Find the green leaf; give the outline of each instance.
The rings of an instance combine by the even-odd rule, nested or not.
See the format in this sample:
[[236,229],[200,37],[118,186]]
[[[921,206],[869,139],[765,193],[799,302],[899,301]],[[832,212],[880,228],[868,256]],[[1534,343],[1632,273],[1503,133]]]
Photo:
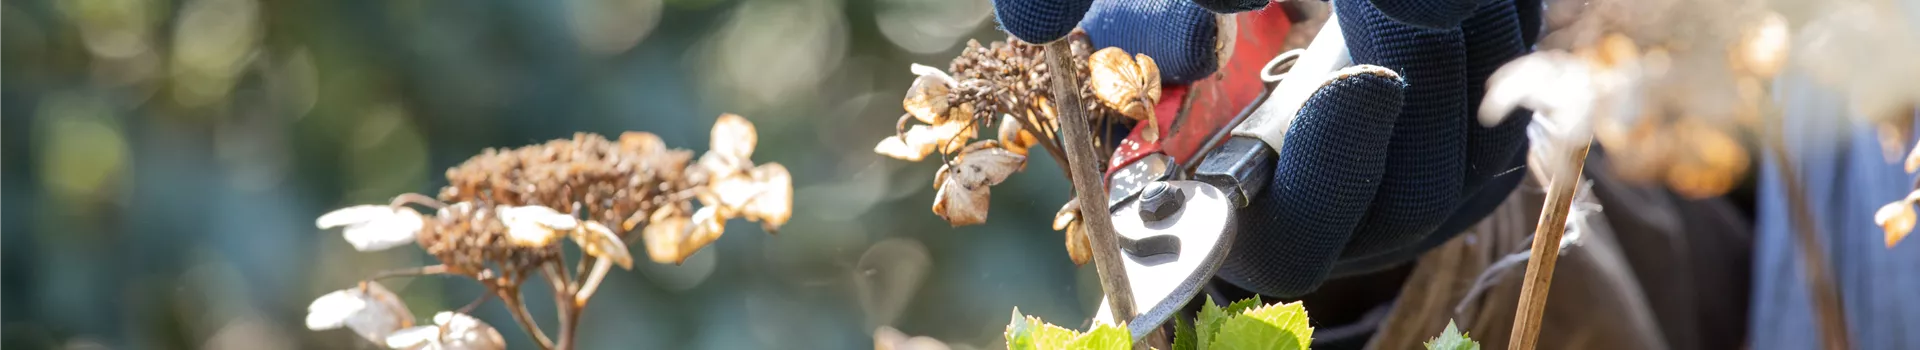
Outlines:
[[1175,315],[1176,323],[1174,339],[1172,346],[1172,350],[1197,350],[1197,345],[1194,322],[1186,317]]
[[1306,311],[1300,302],[1284,304],[1269,305],[1251,309],[1223,323],[1209,345],[1210,349],[1307,349],[1311,339],[1312,329],[1309,325]]
[[1131,348],[1131,334],[1125,329],[1111,325],[1102,324],[1085,334],[1079,336],[1065,345],[1064,349],[1077,350],[1127,350]]
[[1227,306],[1224,310],[1228,315],[1238,315],[1246,310],[1263,305],[1262,304],[1258,296],[1248,298],[1237,301]]
[[1260,305],[1260,300],[1257,296],[1235,302],[1223,309],[1208,296],[1207,300],[1198,316],[1195,326],[1196,333],[1195,344],[1197,350],[1206,350],[1214,338],[1223,323],[1249,308]]
[[1005,332],[1007,342],[1009,350],[1025,350],[1060,349],[1079,335],[1074,331],[1046,323],[1037,318],[1023,315],[1016,308],[1013,312],[1012,319]]
[[1460,332],[1453,321],[1449,319],[1449,323],[1442,333],[1425,344],[1427,350],[1479,350],[1481,345],[1469,338],[1467,334]]

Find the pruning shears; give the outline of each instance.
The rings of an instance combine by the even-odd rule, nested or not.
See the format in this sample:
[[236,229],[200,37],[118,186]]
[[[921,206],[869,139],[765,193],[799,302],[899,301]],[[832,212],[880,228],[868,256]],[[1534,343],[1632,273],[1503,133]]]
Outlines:
[[[1146,141],[1140,127],[1119,144],[1106,173],[1109,215],[1116,231],[1124,267],[1138,312],[1127,325],[1134,338],[1141,338],[1172,318],[1215,275],[1228,253],[1236,231],[1237,214],[1271,180],[1275,159],[1291,124],[1304,103],[1332,71],[1352,64],[1337,19],[1330,17],[1307,48],[1281,52],[1291,21],[1279,5],[1236,15],[1237,32],[1232,54],[1219,70],[1223,76],[1186,85],[1172,85],[1162,88],[1163,101],[1155,107],[1155,114],[1177,116],[1160,119],[1164,137],[1154,142]],[[1104,300],[1096,320],[1113,320]]]

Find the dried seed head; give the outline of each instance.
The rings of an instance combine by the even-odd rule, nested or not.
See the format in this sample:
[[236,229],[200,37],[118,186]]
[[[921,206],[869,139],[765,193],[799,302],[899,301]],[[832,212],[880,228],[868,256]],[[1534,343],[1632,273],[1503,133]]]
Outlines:
[[[452,273],[470,276],[476,276],[489,269],[489,263],[509,272],[527,271],[544,263],[560,259],[558,245],[524,243],[525,238],[517,239],[512,236],[513,229],[503,221],[496,207],[481,206],[470,203],[456,203],[441,210],[421,233],[420,242],[424,249],[443,263]],[[538,232],[551,230],[532,219],[519,219],[529,223],[532,234],[524,230],[520,233],[530,236]]]

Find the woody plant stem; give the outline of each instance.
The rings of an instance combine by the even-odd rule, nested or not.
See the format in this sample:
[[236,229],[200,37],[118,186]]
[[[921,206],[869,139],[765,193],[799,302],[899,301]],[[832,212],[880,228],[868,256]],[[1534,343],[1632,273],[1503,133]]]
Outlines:
[[1569,164],[1556,168],[1563,171],[1550,173],[1547,194],[1531,245],[1531,253],[1507,349],[1530,350],[1535,348],[1554,269],[1560,252],[1559,245],[1564,234],[1571,203],[1577,190],[1582,171],[1591,143],[1591,135],[1582,137],[1581,146],[1564,158]]
[[[1078,93],[1081,79],[1073,69],[1059,67],[1074,67],[1070,45],[1067,40],[1056,40],[1045,45],[1045,62],[1055,72],[1050,87],[1068,160],[1069,174],[1077,200],[1081,203],[1105,203],[1105,187],[1099,177],[1102,172],[1098,169],[1090,119]],[[1081,217],[1090,241],[1094,264],[1113,316],[1117,322],[1128,322],[1135,314],[1135,302],[1123,267],[1115,230],[1105,210],[1083,210]],[[1134,344],[1135,349],[1145,349],[1150,342],[1165,341],[1157,331],[1147,336],[1147,341]]]

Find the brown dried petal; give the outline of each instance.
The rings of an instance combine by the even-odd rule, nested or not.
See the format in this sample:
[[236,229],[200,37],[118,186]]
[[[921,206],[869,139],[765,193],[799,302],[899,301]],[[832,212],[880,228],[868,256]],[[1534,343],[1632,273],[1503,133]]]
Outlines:
[[[898,136],[889,136],[874,146],[874,152],[883,155],[897,159],[912,161],[920,161],[933,151],[935,143],[910,143]],[[924,126],[916,125],[915,128],[924,128]]]
[[682,242],[689,232],[691,220],[676,207],[670,205],[661,207],[653,212],[646,226],[643,230],[643,235],[649,256],[652,261],[659,263],[678,263],[691,253],[683,253],[680,247]]
[[1022,122],[1010,115],[1005,115],[999,126],[998,133],[999,140],[1008,150],[1021,155],[1028,155],[1029,148],[1033,145],[1038,142],[1037,138],[1026,130],[1023,126]]
[[[1091,69],[1088,84],[1093,88],[1095,95],[1104,103],[1118,110],[1123,114],[1137,120],[1145,120],[1152,106],[1144,104],[1146,95],[1144,82],[1146,79],[1140,69],[1140,65],[1122,49],[1115,47],[1109,47],[1096,52],[1088,59]],[[1152,80],[1158,80],[1156,75]]]
[[676,260],[676,264],[683,262],[686,258],[716,240],[724,233],[725,223],[730,217],[720,212],[718,207],[703,207],[695,212],[692,217],[692,230],[688,234],[685,240],[681,241],[679,247],[681,255]]
[[791,175],[785,167],[776,163],[768,163],[755,168],[751,173],[753,180],[757,182],[761,190],[744,210],[744,216],[749,220],[761,222],[764,229],[770,233],[775,233],[791,218],[793,195]]
[[934,124],[942,122],[950,106],[947,95],[951,91],[946,79],[942,80],[939,76],[922,75],[913,82],[903,100],[904,109],[923,123]]
[[956,159],[952,168],[943,168],[942,173],[935,178],[940,180],[932,211],[944,218],[953,226],[962,226],[982,223],[986,220],[989,203],[990,186],[998,184],[1023,165],[1026,157],[995,146],[996,142],[983,141],[971,146]]
[[1079,217],[1080,211],[1077,196],[1065,203],[1062,208],[1058,210],[1054,219],[1052,226],[1053,230],[1063,230],[1071,223],[1079,221]]
[[1917,143],[1909,153],[1905,159],[1904,170],[1909,173],[1913,173],[1920,170],[1920,143]]
[[623,268],[628,270],[632,269],[633,260],[629,251],[623,240],[609,228],[597,222],[587,221],[571,232],[570,237],[580,248],[584,254],[608,260]]
[[1091,258],[1091,245],[1083,224],[1078,221],[1074,221],[1071,225],[1067,226],[1064,233],[1065,245],[1068,252],[1070,260],[1077,266],[1082,266],[1089,262]]
[[1053,230],[1063,230],[1066,249],[1071,260],[1077,265],[1084,265],[1091,257],[1091,246],[1080,218],[1080,210],[1077,198],[1067,201],[1056,214],[1053,224]]
[[1150,141],[1158,139],[1157,119],[1153,114],[1153,107],[1160,97],[1161,84],[1157,66],[1151,58],[1144,55],[1128,56],[1125,51],[1114,46],[1096,52],[1089,58],[1090,72],[1088,83],[1092,88],[1095,96],[1103,103],[1130,118],[1147,122],[1146,138]]
[[1885,234],[1885,243],[1890,249],[1906,237],[1914,228],[1916,221],[1916,215],[1912,201],[1903,199],[1886,205],[1877,210],[1874,219],[1876,224],[1881,226]]

